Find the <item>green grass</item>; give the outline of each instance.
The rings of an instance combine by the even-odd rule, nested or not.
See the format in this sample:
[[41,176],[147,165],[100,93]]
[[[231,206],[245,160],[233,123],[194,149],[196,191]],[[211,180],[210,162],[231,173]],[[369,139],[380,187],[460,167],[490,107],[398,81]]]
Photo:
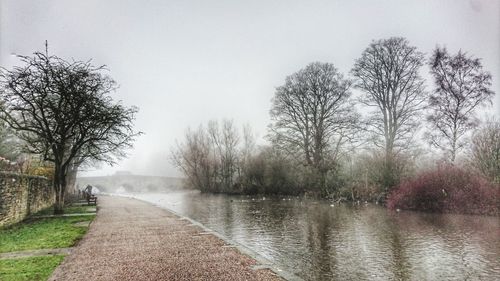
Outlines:
[[[94,219],[96,215],[67,217],[58,217],[38,218],[35,216],[52,215],[53,208],[47,208],[35,214],[26,220],[6,228],[0,229],[0,253],[28,250],[57,248],[72,247],[87,231],[88,227],[84,226],[76,226],[75,223],[85,221],[90,221]],[[46,280],[57,266],[61,263],[64,258],[63,254],[54,256],[44,256],[14,259],[8,259],[0,260],[0,280],[5,281],[38,280]],[[91,206],[70,206],[65,209],[65,213],[69,214],[84,213],[93,213],[95,208]]]
[[[96,206],[69,206],[65,208],[64,209],[64,214],[87,213],[91,213],[95,212]],[[53,213],[53,207],[49,207],[49,208],[44,209],[32,215],[35,216],[52,215]]]
[[0,229],[0,253],[7,252],[27,250],[72,247],[86,232],[88,227],[76,226],[73,223],[84,221],[90,221],[96,216],[76,216],[74,217],[60,217],[29,219],[14,225],[5,229]]
[[0,280],[5,281],[31,281],[46,280],[57,266],[61,263],[64,258],[61,254],[54,256],[49,256],[33,257],[17,259],[10,259],[0,260]]

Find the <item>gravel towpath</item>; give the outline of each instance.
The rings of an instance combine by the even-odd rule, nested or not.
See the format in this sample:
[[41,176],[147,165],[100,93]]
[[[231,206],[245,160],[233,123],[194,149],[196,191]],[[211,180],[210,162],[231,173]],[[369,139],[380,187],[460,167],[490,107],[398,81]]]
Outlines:
[[64,260],[62,264],[56,269],[49,280],[118,280],[122,281],[133,280],[283,280],[268,269],[256,270],[251,268],[256,262],[252,259],[240,253],[235,248],[225,247],[225,242],[212,235],[203,235],[203,229],[193,225],[188,221],[180,219],[168,211],[138,200],[119,197],[100,196],[97,217],[92,223],[87,234]]

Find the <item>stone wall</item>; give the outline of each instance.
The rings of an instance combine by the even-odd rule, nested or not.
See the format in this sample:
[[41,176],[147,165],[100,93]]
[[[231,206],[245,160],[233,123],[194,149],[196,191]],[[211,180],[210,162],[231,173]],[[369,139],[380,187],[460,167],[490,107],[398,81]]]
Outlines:
[[51,181],[44,177],[36,176],[30,176],[13,173],[4,172],[0,172],[0,227],[9,225],[21,221],[29,215],[54,204],[55,198]]

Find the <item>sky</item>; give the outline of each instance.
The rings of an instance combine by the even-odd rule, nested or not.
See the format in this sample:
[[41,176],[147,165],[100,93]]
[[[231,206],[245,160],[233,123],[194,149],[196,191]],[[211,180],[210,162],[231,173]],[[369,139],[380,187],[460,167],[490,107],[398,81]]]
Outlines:
[[[128,157],[112,167],[104,166],[86,171],[82,175],[108,175],[125,170],[135,174],[177,176],[181,174],[169,163],[170,150],[182,137],[188,127],[195,128],[211,119],[233,119],[238,125],[249,124],[253,128],[262,144],[270,121],[269,112],[276,87],[282,85],[286,77],[313,61],[330,62],[346,75],[362,52],[372,41],[393,36],[403,36],[428,56],[437,45],[446,47],[453,53],[460,49],[481,58],[485,69],[493,75],[493,89],[497,94],[493,106],[480,110],[482,115],[486,111],[500,116],[500,0],[416,0],[274,1],[268,0],[238,1],[232,0],[202,1],[183,0],[173,1],[107,1],[97,0],[75,1],[45,1],[1,0],[0,5],[0,66],[8,68],[20,63],[14,54],[28,55],[36,51],[44,51],[44,41],[48,41],[50,53],[68,59],[91,60],[96,65],[107,65],[110,74],[120,86],[113,97],[127,105],[136,105],[140,109],[135,123],[136,129],[145,133],[136,142]],[[428,80],[429,90],[433,84]]]

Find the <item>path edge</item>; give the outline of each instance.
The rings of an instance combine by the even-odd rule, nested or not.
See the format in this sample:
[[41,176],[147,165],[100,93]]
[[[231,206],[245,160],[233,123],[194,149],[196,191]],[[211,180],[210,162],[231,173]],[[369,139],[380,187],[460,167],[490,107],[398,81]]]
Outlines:
[[111,196],[124,197],[140,201],[154,206],[164,210],[173,214],[181,219],[186,220],[195,225],[203,229],[203,231],[211,234],[222,240],[237,249],[240,253],[249,257],[257,261],[258,265],[254,266],[259,268],[253,268],[256,270],[264,269],[268,269],[282,278],[286,280],[293,281],[305,281],[303,279],[293,273],[289,270],[285,268],[279,268],[273,263],[269,260],[253,250],[235,241],[230,239],[219,233],[207,227],[201,223],[195,220],[181,214],[167,207],[163,206],[129,195],[122,194],[100,193],[107,196]]

